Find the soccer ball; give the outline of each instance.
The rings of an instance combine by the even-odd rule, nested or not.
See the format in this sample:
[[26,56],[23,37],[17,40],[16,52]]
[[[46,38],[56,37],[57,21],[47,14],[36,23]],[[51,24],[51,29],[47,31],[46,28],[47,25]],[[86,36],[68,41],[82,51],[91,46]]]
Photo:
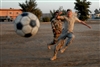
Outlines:
[[25,37],[29,37],[33,36],[37,33],[40,26],[40,23],[37,17],[33,14],[29,12],[23,12],[22,14],[18,15],[16,19],[14,21],[14,25],[16,33],[21,36]]

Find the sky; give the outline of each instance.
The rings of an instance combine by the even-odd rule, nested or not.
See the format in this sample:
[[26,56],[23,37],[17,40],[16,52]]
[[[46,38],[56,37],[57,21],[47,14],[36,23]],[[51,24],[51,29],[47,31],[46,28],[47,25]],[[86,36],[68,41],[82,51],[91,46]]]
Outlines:
[[[42,12],[45,13],[49,13],[50,11],[51,10],[55,9],[56,10],[61,6],[62,7],[64,7],[62,8],[66,10],[69,9],[73,9],[71,10],[75,11],[74,6],[75,6],[74,2],[76,1],[74,0],[36,0],[37,4],[37,6],[40,10],[41,9]],[[0,8],[5,8],[3,9],[8,8],[8,9],[11,8],[20,9],[19,3],[23,3],[27,0],[16,0],[18,1],[14,0],[0,0]],[[90,9],[93,14],[95,9],[99,9],[100,7],[100,0],[86,0],[91,2]]]

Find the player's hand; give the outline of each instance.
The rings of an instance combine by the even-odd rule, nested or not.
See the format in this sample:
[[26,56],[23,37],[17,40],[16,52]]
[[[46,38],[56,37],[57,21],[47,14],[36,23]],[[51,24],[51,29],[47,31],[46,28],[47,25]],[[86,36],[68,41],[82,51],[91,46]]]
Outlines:
[[91,29],[93,27],[89,26],[87,27]]
[[57,16],[57,19],[60,19],[60,16]]

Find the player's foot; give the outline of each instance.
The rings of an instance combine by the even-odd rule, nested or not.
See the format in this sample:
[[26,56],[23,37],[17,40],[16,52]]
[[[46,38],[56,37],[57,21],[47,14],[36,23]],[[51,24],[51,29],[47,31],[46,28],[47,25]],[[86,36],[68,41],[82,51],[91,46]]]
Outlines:
[[52,58],[49,59],[52,60],[52,61],[57,59],[56,55],[55,57],[54,55]]
[[47,47],[50,51],[51,47],[51,46],[47,44]]
[[64,53],[67,48],[67,47],[64,48],[59,51],[62,53]]
[[64,53],[66,49],[67,48],[64,48],[59,51],[62,53]]
[[65,52],[65,49],[61,49],[60,52],[63,53]]

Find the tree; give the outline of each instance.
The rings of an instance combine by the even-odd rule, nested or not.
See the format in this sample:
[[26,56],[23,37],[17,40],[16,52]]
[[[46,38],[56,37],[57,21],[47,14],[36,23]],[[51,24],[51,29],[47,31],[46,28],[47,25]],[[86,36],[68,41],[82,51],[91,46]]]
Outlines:
[[[62,11],[62,15],[65,15],[66,13],[66,9],[65,11],[61,5],[58,10],[58,11]],[[50,20],[52,20],[53,17],[54,19],[54,15],[57,10],[52,10],[54,11],[50,10],[51,18]]]
[[[53,10],[52,12],[50,9],[50,13],[53,18],[54,14],[57,10]],[[63,7],[61,5],[58,10],[61,11],[62,11]]]
[[99,14],[100,12],[100,7],[99,9]]
[[74,2],[75,6],[74,9],[76,9],[79,14],[79,19],[84,21],[88,19],[89,13],[91,13],[91,11],[89,9],[89,5],[91,5],[91,2],[88,1],[87,3],[87,0],[76,0],[75,4]]
[[37,7],[37,2],[36,4],[35,0],[30,0],[28,1],[26,0],[25,3],[21,3],[23,4],[19,3],[19,5],[22,9],[23,12],[30,12],[34,14],[40,19],[40,18],[42,15],[42,11],[38,8]]
[[99,14],[99,10],[97,9],[94,10],[95,14]]
[[43,22],[50,22],[50,17],[44,17],[42,18]]

